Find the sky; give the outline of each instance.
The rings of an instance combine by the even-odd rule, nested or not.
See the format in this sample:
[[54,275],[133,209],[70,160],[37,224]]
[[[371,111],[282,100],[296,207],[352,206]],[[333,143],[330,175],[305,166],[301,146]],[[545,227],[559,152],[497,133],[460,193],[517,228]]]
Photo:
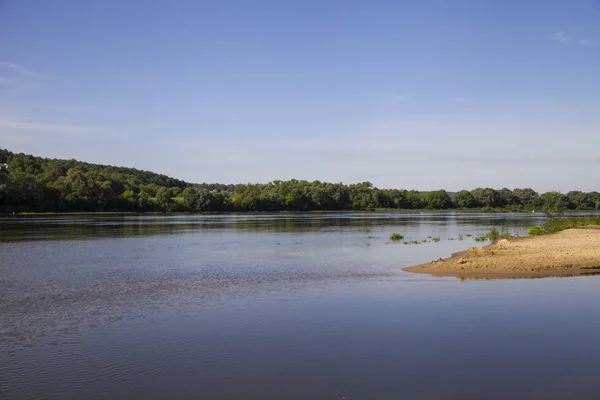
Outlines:
[[530,187],[541,191],[600,190],[600,0],[226,0],[212,1],[106,0],[70,1],[0,0],[0,148],[43,156],[141,168],[193,182],[248,183],[290,178],[350,183],[368,181],[379,187],[423,190]]

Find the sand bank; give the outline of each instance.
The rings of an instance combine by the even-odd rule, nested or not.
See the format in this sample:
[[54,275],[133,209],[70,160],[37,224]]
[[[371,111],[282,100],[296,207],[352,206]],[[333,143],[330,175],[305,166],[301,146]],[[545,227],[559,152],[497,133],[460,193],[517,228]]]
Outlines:
[[461,278],[537,278],[555,276],[567,276],[600,274],[600,230],[597,226],[581,229],[571,229],[544,236],[502,239],[491,245],[483,248],[472,247],[466,251],[454,254],[451,258],[445,259],[440,258],[430,263],[404,268],[404,271],[429,274],[435,276],[455,276]]

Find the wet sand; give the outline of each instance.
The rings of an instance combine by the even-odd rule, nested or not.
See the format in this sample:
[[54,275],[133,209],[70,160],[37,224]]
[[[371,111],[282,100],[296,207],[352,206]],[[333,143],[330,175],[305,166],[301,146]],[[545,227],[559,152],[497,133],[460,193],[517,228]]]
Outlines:
[[435,276],[453,276],[461,278],[479,279],[496,279],[557,277],[600,274],[600,227],[587,227],[582,229],[571,229],[544,236],[502,239],[484,248],[473,247],[465,251],[454,254],[448,259],[438,259],[425,264],[403,268],[408,272],[429,274]]

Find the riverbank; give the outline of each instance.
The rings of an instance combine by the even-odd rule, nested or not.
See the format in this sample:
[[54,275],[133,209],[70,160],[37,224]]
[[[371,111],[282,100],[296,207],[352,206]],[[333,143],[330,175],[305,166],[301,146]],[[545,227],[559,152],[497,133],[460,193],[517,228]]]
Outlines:
[[[359,214],[370,213],[390,213],[413,214],[480,214],[484,213],[491,214],[518,214],[538,216],[545,214],[539,212],[535,212],[520,210],[519,211],[500,209],[486,209],[482,208],[468,209],[459,208],[445,209],[385,209],[384,208],[371,210],[323,210],[301,211],[214,211],[192,212],[174,212],[152,211],[42,211],[38,212],[34,211],[29,211],[15,212],[14,216],[44,216],[67,215],[200,215],[223,214],[271,214],[275,213],[280,214],[316,214],[349,213]],[[579,210],[571,210],[565,215],[570,216],[588,215],[593,214],[593,211]],[[13,212],[0,212],[0,216],[13,216]]]
[[543,236],[502,239],[489,246],[482,248],[473,247],[465,251],[457,253],[446,259],[438,259],[429,263],[405,268],[403,270],[408,272],[429,274],[435,276],[453,276],[461,278],[534,278],[600,274],[600,226],[590,226],[583,228],[566,230]]

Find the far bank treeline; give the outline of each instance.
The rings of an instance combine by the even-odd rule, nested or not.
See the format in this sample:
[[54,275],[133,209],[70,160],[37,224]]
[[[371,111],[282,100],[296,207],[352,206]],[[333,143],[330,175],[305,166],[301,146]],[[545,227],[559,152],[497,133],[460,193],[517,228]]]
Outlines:
[[233,211],[308,211],[331,210],[422,209],[442,210],[447,209],[471,209],[515,211],[527,211],[543,208],[546,203],[559,201],[561,206],[573,210],[600,210],[600,193],[573,191],[563,195],[555,192],[540,194],[529,188],[512,190],[484,188],[450,194],[444,190],[426,192],[396,189],[378,189],[368,182],[349,185],[316,181],[312,182],[293,180],[272,182],[264,184],[192,184],[162,175],[137,169],[90,164],[73,160],[59,160],[14,153],[0,149],[0,212],[129,211],[135,212],[156,211],[180,212]]

